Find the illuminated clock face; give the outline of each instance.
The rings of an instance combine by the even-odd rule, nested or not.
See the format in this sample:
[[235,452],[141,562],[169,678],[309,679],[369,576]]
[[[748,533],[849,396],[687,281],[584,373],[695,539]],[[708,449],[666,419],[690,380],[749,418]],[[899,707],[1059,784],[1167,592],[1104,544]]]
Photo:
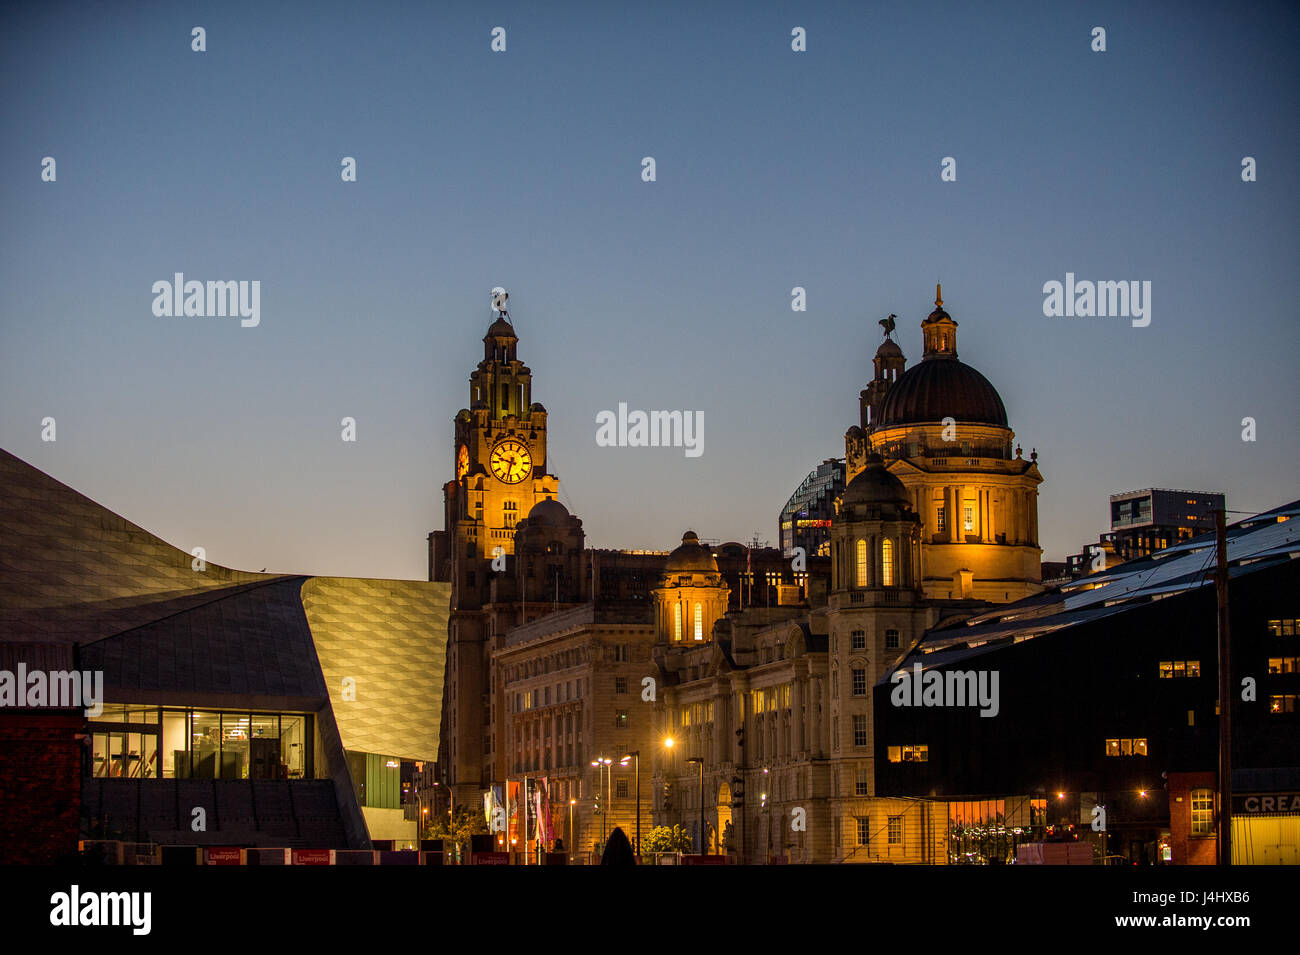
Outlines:
[[458,480],[466,476],[469,469],[469,458],[467,446],[461,445],[458,452],[457,459],[456,472]]
[[508,484],[516,484],[524,480],[529,474],[532,467],[531,454],[526,445],[519,440],[509,439],[497,445],[492,452],[490,464],[493,474],[500,480]]

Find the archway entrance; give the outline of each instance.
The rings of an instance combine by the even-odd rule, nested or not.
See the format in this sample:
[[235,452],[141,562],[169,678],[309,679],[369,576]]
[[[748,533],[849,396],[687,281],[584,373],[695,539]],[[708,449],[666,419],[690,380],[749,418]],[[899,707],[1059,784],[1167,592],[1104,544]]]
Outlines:
[[713,828],[711,851],[715,854],[722,854],[726,851],[723,846],[723,840],[727,827],[732,821],[732,809],[731,804],[732,796],[730,787],[728,783],[722,782],[719,788],[716,807],[717,815],[716,824]]

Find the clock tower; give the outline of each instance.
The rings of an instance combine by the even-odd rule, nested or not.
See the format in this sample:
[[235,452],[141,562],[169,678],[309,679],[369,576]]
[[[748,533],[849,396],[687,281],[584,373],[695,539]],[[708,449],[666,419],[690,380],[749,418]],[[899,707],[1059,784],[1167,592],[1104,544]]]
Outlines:
[[[515,565],[512,559],[508,572],[494,574],[493,559],[514,556],[516,527],[538,503],[557,497],[558,479],[548,472],[546,409],[531,397],[531,371],[517,356],[518,336],[506,313],[504,292],[493,303],[499,314],[484,336],[484,356],[469,377],[469,405],[454,416],[453,477],[443,485],[445,530],[430,534],[430,579],[452,581],[452,597],[440,751],[443,779],[454,788],[457,799],[477,797],[478,788],[491,780],[485,755],[491,747],[483,737],[483,711],[489,692],[490,642],[498,628],[510,625],[494,617],[514,601]],[[500,586],[511,589],[508,598]]]

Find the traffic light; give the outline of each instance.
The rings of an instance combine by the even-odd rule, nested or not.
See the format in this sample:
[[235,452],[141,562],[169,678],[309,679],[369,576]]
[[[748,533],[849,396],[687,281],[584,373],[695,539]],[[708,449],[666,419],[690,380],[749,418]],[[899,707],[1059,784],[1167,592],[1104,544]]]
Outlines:
[[596,793],[593,808],[593,814],[599,814],[602,812],[602,797],[600,793]]

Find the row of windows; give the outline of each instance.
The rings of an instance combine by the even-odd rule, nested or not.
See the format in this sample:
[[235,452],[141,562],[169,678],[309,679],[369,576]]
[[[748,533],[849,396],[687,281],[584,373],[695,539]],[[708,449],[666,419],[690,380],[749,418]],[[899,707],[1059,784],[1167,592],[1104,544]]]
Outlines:
[[1199,661],[1192,660],[1188,661],[1160,661],[1159,666],[1159,677],[1163,679],[1188,677],[1187,678],[1199,677],[1201,674]]
[[1298,704],[1300,697],[1296,694],[1278,694],[1270,696],[1270,704],[1269,711],[1274,714],[1289,713],[1300,711]]
[[920,744],[916,745],[892,746],[887,747],[888,760],[893,763],[904,762],[928,762],[928,745]]
[[1105,753],[1107,757],[1130,756],[1148,756],[1148,744],[1146,738],[1135,738],[1133,739],[1106,739],[1105,744]]
[[1271,675],[1288,674],[1294,674],[1300,672],[1300,657],[1293,656],[1289,657],[1268,658],[1268,673]]
[[1293,636],[1300,632],[1300,620],[1293,618],[1269,620],[1267,623],[1269,633],[1273,636]]
[[[883,538],[881,545],[881,582],[883,586],[895,586],[895,546],[891,538]],[[856,586],[861,587],[869,586],[867,554],[868,547],[865,539],[859,538],[856,543]]]
[[[694,605],[693,618],[694,641],[703,641],[703,605],[697,601]],[[683,628],[683,602],[677,602],[674,606],[674,641],[681,641]]]
[[[865,630],[853,630],[850,635],[850,650],[855,651],[867,650]],[[898,629],[885,629],[885,649],[890,650],[900,649],[900,637]],[[832,652],[838,652],[838,637],[835,637]]]
[[681,709],[680,720],[681,726],[687,727],[704,723],[712,723],[714,718],[713,700],[684,705]]
[[588,662],[585,652],[578,648],[552,654],[546,657],[511,666],[506,671],[507,682],[513,682],[548,673],[552,670],[567,669]]
[[[889,816],[887,822],[887,845],[903,845],[903,816],[897,816]],[[857,846],[869,846],[871,842],[870,816],[855,817],[857,828]]]
[[785,709],[791,706],[790,684],[786,683],[779,686],[751,691],[753,711],[756,715],[781,709]]
[[567,702],[575,698],[581,698],[583,690],[583,678],[575,681],[566,681],[563,685],[557,682],[554,686],[554,699],[551,686],[536,688],[514,694],[514,706],[512,712],[522,712],[540,707]]

